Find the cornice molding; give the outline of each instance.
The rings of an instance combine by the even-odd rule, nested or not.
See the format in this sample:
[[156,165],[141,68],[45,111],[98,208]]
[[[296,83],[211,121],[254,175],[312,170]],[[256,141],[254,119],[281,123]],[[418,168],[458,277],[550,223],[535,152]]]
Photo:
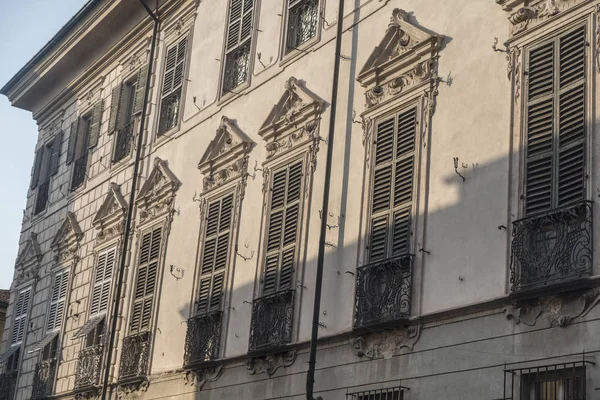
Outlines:
[[168,167],[167,162],[156,157],[154,161],[154,167],[138,194],[138,198],[136,203],[140,211],[140,222],[144,223],[164,214],[172,209],[175,193],[181,185],[181,183]]
[[66,261],[75,257],[84,234],[78,222],[74,212],[69,211],[53,239],[50,246],[55,254],[53,258],[55,262],[60,263]]
[[96,240],[96,244],[105,242],[117,236],[120,236],[124,228],[125,216],[128,204],[121,193],[119,185],[111,181],[109,191],[94,218],[91,224],[97,229]]

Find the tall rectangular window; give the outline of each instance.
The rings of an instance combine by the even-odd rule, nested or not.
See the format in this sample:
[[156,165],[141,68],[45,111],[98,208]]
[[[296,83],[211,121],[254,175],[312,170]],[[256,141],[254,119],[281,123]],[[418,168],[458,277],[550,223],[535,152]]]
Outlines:
[[107,311],[109,306],[110,295],[112,283],[112,277],[115,261],[116,248],[114,248],[101,252],[98,256],[92,293],[92,297],[90,309],[90,316],[94,316]]
[[185,37],[177,42],[171,45],[167,50],[161,95],[160,111],[158,131],[158,136],[177,126],[180,118],[180,112],[182,91],[185,73],[185,63],[188,37]]
[[415,138],[417,130],[417,107],[412,107],[377,121],[374,151],[374,170],[372,179],[371,202],[371,235],[369,247],[369,255],[370,261],[376,261],[396,256],[408,254],[410,246],[410,239],[415,155]]
[[230,0],[230,7],[227,34],[224,69],[223,82],[223,94],[227,94],[235,88],[248,80],[249,65],[252,37],[252,32],[254,0]]
[[286,45],[285,50],[286,54],[292,51],[311,39],[316,36],[318,27],[319,15],[319,0],[288,0],[287,13]]
[[297,254],[297,239],[299,231],[300,204],[302,191],[303,161],[297,161],[272,172],[268,219],[266,252],[264,267],[262,293],[266,295],[279,291],[293,288],[294,265]]
[[63,318],[68,287],[69,283],[69,270],[64,270],[55,274],[54,279],[48,314],[47,325],[46,330],[49,331],[60,329]]
[[201,261],[201,273],[199,294],[196,306],[197,308],[197,314],[204,314],[213,311],[217,311],[221,309],[221,304],[226,270],[230,246],[233,203],[233,194],[229,194],[209,204]]
[[18,293],[16,302],[14,306],[14,321],[12,331],[11,341],[11,345],[13,345],[21,343],[26,333],[27,327],[27,321],[28,311],[31,293],[31,288],[27,288],[22,290]]
[[[109,120],[109,133],[116,133],[115,143],[113,157],[113,163],[119,162],[130,154],[132,146],[134,123],[134,110],[138,83],[136,79],[125,83],[114,88],[111,97],[111,104]],[[142,73],[138,72],[138,79]]]
[[134,334],[149,330],[152,318],[154,297],[156,288],[157,274],[160,252],[162,228],[156,227],[142,235],[141,245],[139,251],[137,277],[134,289],[134,296],[132,313],[130,321],[130,334]]
[[532,215],[568,205],[581,200],[585,199],[586,177],[586,55],[587,48],[586,26],[580,26],[541,44],[528,51],[527,98],[525,114],[526,131],[525,144],[526,159],[525,164],[524,198],[525,202],[524,211],[526,215]]
[[63,133],[60,132],[55,135],[54,139],[39,149],[36,153],[34,164],[34,170],[31,185],[32,190],[37,188],[36,198],[34,208],[34,216],[45,210],[48,202],[50,191],[50,178],[58,172],[59,162]]
[[87,177],[87,170],[89,149],[94,148],[98,144],[101,127],[102,114],[104,109],[104,101],[101,100],[94,103],[90,114],[79,118],[71,124],[67,155],[67,164],[74,163],[71,184],[71,191],[75,190],[81,186],[85,181]]

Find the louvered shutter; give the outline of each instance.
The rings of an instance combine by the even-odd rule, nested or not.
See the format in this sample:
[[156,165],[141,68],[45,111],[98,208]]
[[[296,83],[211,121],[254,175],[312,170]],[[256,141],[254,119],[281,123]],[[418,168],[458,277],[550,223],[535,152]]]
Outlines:
[[149,232],[143,234],[139,257],[139,264],[137,277],[134,294],[134,301],[130,325],[130,333],[136,333],[150,329],[153,306],[154,295],[156,287],[158,263],[160,251],[161,233],[162,229],[158,227]]
[[231,0],[230,5],[230,12],[228,24],[227,45],[227,50],[230,50],[236,47],[236,46],[245,42],[251,37],[254,0]]
[[114,248],[99,254],[96,267],[96,272],[90,309],[90,315],[94,315],[105,312],[108,310],[113,272],[115,263],[115,258],[116,250]]
[[123,90],[125,85],[121,84],[113,88],[111,95],[110,110],[109,121],[108,132],[109,136],[119,128],[118,124],[119,122],[119,116],[121,109],[121,100],[123,96]]
[[183,37],[177,44],[170,47],[167,52],[166,65],[164,75],[163,89],[162,91],[163,95],[170,94],[182,86],[184,67],[187,45],[187,37]]
[[54,278],[54,282],[50,304],[46,329],[49,331],[60,328],[62,323],[68,286],[69,275],[69,271],[68,270],[57,273]]
[[37,186],[39,182],[41,171],[43,159],[44,151],[44,147],[40,147],[36,152],[32,177],[30,187],[31,189],[35,189]]
[[534,49],[529,52],[527,122],[525,174],[525,214],[530,215],[550,210],[585,198],[585,163],[586,159],[585,136],[585,112],[586,28],[582,26]]
[[91,122],[88,140],[88,147],[91,148],[95,147],[98,143],[101,127],[102,117],[104,106],[104,100],[100,100],[93,105],[92,109]]
[[136,89],[134,97],[133,110],[133,114],[136,114],[142,111],[143,104],[145,91],[149,69],[148,64],[141,66],[137,73]]
[[52,148],[50,163],[50,174],[51,176],[55,175],[58,171],[60,159],[61,149],[62,145],[63,133],[62,131],[57,133],[53,141]]
[[30,287],[19,292],[15,306],[14,311],[14,323],[13,327],[11,340],[11,344],[16,344],[22,341],[26,331],[27,316],[30,298],[31,291]]
[[78,131],[79,119],[75,120],[77,121],[72,122],[70,129],[69,137],[66,163],[68,164],[72,163],[75,157],[76,147],[78,135]]

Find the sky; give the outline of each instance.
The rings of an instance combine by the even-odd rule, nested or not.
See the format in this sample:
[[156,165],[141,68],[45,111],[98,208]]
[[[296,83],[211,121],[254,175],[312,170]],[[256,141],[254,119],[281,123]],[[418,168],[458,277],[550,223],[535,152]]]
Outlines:
[[[0,159],[0,169],[3,173],[2,197],[0,195],[0,289],[9,289],[12,281],[24,208],[37,136],[37,127],[30,112],[12,107],[6,97],[0,95],[0,137],[2,137],[2,155]],[[0,14],[0,23],[3,33],[3,38],[0,42],[0,88],[43,47],[66,22],[85,4],[87,0],[23,0],[19,1],[7,0],[0,0],[2,7]]]

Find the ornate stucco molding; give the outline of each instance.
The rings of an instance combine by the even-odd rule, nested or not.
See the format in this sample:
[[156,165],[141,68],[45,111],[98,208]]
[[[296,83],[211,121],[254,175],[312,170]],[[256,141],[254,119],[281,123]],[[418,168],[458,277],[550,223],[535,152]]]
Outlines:
[[111,240],[116,237],[120,237],[124,231],[125,217],[128,205],[121,193],[119,185],[111,181],[109,191],[94,218],[92,222],[97,231],[96,236],[96,244],[104,243]]
[[122,383],[117,386],[117,397],[122,400],[137,399],[143,396],[143,395],[147,390],[150,383],[148,379],[141,379],[133,382]]
[[187,385],[194,385],[199,392],[203,388],[206,383],[213,382],[217,381],[222,374],[224,366],[220,365],[208,367],[190,370],[185,372],[183,376],[184,383]]
[[17,273],[13,284],[20,284],[22,283],[38,277],[42,259],[43,259],[43,254],[37,239],[37,234],[33,232],[30,232],[27,237],[24,248],[19,254],[16,261],[15,266]]
[[297,357],[297,350],[289,350],[289,351],[258,357],[252,357],[247,362],[247,370],[250,375],[261,374],[266,374],[271,377],[279,368],[286,368],[292,365],[295,361]]
[[418,341],[421,333],[422,325],[414,325],[387,333],[374,334],[366,336],[359,336],[351,340],[352,349],[356,356],[361,357],[365,357],[371,359],[383,358],[387,359],[399,354],[401,350],[406,349],[406,351],[413,351],[415,345]]
[[50,247],[55,252],[53,259],[56,263],[63,263],[72,259],[76,260],[78,248],[83,237],[83,232],[80,227],[75,214],[73,212],[69,211],[59,229],[52,240]]
[[181,183],[168,167],[166,162],[157,157],[154,159],[154,167],[149,176],[140,190],[138,196],[136,203],[139,210],[139,219],[140,223],[145,223],[168,214],[172,214],[173,210],[175,194]]

